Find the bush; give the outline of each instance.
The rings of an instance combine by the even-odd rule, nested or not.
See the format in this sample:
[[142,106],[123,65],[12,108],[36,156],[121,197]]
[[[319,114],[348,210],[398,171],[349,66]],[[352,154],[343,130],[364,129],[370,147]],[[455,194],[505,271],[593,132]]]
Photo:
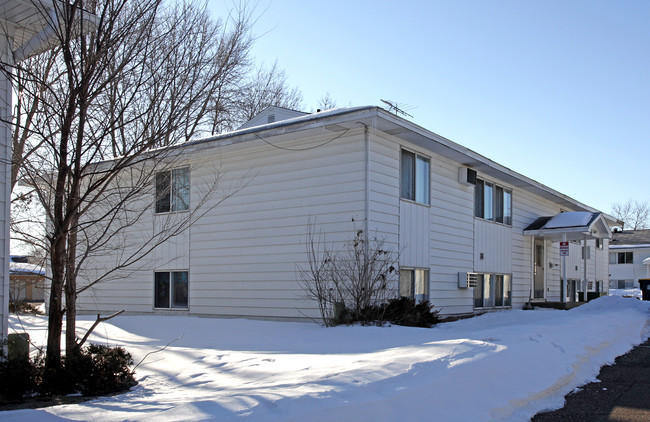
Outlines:
[[17,400],[30,396],[34,397],[38,396],[61,395],[73,393],[80,393],[84,396],[91,396],[108,394],[126,390],[137,384],[133,376],[133,371],[129,368],[133,363],[132,356],[121,347],[111,347],[99,345],[89,345],[81,350],[78,355],[67,360],[62,373],[52,374],[45,373],[44,357],[40,353],[32,359],[23,361],[10,361],[0,356],[0,400]]
[[32,360],[15,360],[9,361],[4,355],[0,355],[0,401],[7,400],[15,400],[20,399],[29,393],[33,393],[37,390],[43,367],[43,361],[40,355]]
[[440,321],[438,310],[432,310],[433,306],[427,301],[416,303],[415,299],[404,297],[391,299],[387,302],[379,305],[366,307],[361,310],[358,314],[358,318],[355,318],[356,313],[345,312],[341,313],[342,317],[335,320],[339,324],[344,324],[359,323],[363,325],[382,325],[386,322],[396,325],[419,327],[430,327]]
[[108,394],[125,390],[137,384],[129,367],[134,364],[132,357],[123,347],[112,347],[92,344],[81,350],[78,355],[67,362],[66,372],[71,383],[64,389],[78,392],[85,396]]
[[430,327],[440,321],[438,310],[433,311],[433,307],[428,300],[423,302],[418,303],[412,298],[401,297],[397,299],[391,299],[386,307],[385,314],[385,319],[393,324],[398,325],[417,327]]
[[18,313],[25,314],[36,314],[34,315],[42,314],[42,312],[31,304],[23,301],[9,301],[9,312],[14,314]]

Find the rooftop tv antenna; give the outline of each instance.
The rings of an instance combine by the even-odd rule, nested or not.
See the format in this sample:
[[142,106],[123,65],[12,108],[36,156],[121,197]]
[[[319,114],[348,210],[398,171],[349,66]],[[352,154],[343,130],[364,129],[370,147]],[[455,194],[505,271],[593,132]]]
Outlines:
[[387,105],[388,105],[388,111],[393,113],[396,115],[401,114],[408,117],[413,118],[413,116],[405,111],[403,106],[399,106],[398,103],[381,99],[381,101]]

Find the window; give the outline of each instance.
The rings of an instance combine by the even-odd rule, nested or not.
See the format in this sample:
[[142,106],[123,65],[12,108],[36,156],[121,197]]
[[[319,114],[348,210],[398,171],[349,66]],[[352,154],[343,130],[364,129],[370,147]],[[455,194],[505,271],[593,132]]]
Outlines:
[[633,252],[615,252],[609,254],[609,264],[632,264],[633,262]]
[[626,281],[624,280],[618,280],[617,283],[617,288],[620,289],[625,289],[626,287]]
[[423,204],[429,204],[430,196],[430,163],[428,158],[410,151],[402,150],[401,153],[401,197],[410,200]]
[[589,246],[582,246],[581,251],[581,259],[585,259],[587,260],[591,259],[591,247]]
[[595,241],[596,245],[596,249],[602,250],[603,248],[603,239],[596,239]]
[[475,217],[508,225],[512,225],[512,192],[505,188],[484,180],[478,179],[475,188]]
[[419,303],[429,299],[429,271],[425,269],[400,269],[399,278],[399,296],[413,298]]
[[160,213],[174,211],[183,211],[189,209],[190,184],[189,177],[189,167],[169,171],[161,172],[156,175],[156,213]]
[[188,290],[189,284],[187,271],[179,271],[175,272],[155,272],[154,301],[154,308],[175,308],[188,309]]
[[488,308],[507,307],[511,306],[511,276],[507,274],[478,274],[477,286],[474,289],[474,308]]

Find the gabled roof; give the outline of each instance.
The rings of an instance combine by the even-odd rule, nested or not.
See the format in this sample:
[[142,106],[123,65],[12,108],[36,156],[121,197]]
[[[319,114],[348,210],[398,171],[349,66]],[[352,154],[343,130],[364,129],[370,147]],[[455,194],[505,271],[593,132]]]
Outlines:
[[[513,186],[518,187],[555,203],[567,210],[600,213],[595,209],[491,160],[465,147],[376,106],[363,106],[348,108],[338,108],[253,127],[240,128],[236,131],[186,143],[181,146],[197,146],[215,143],[222,145],[246,142],[261,142],[270,138],[287,139],[294,133],[300,132],[301,136],[306,137],[329,133],[336,134],[365,126],[409,142],[475,170],[488,177],[495,178]],[[604,218],[615,224],[618,220],[603,213]]]
[[616,231],[612,233],[612,238],[610,242],[610,247],[620,248],[631,247],[650,247],[650,230],[630,230],[626,231]]
[[272,105],[267,107],[258,114],[238,128],[237,130],[253,127],[297,117],[307,115],[308,113],[290,109],[283,107]]
[[523,230],[523,234],[557,241],[562,240],[571,240],[596,239],[608,238],[612,235],[609,227],[602,213],[582,212],[563,212],[553,216],[540,217]]

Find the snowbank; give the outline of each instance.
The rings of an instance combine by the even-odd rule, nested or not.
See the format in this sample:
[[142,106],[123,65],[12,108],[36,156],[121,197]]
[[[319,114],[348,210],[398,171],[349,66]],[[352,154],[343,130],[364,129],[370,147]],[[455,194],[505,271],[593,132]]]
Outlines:
[[[45,409],[2,412],[4,421],[55,420],[204,420],[299,421],[366,420],[387,421],[402,420],[489,421],[526,420],[541,410],[562,407],[565,394],[594,379],[601,367],[648,338],[650,303],[616,297],[604,297],[569,311],[541,310],[511,310],[441,325],[432,329],[397,327],[350,327],[322,328],[312,324],[187,317],[121,316],[99,327],[93,341],[124,345],[138,361],[151,352],[136,374],[140,384],[125,394],[73,405],[58,406]],[[23,317],[22,322],[35,341],[44,342],[45,320],[37,317]],[[11,322],[16,328],[19,322],[12,316]]]
[[633,298],[642,299],[642,292],[640,288],[634,288],[630,289],[609,289],[608,294],[610,296],[619,296],[629,298]]

